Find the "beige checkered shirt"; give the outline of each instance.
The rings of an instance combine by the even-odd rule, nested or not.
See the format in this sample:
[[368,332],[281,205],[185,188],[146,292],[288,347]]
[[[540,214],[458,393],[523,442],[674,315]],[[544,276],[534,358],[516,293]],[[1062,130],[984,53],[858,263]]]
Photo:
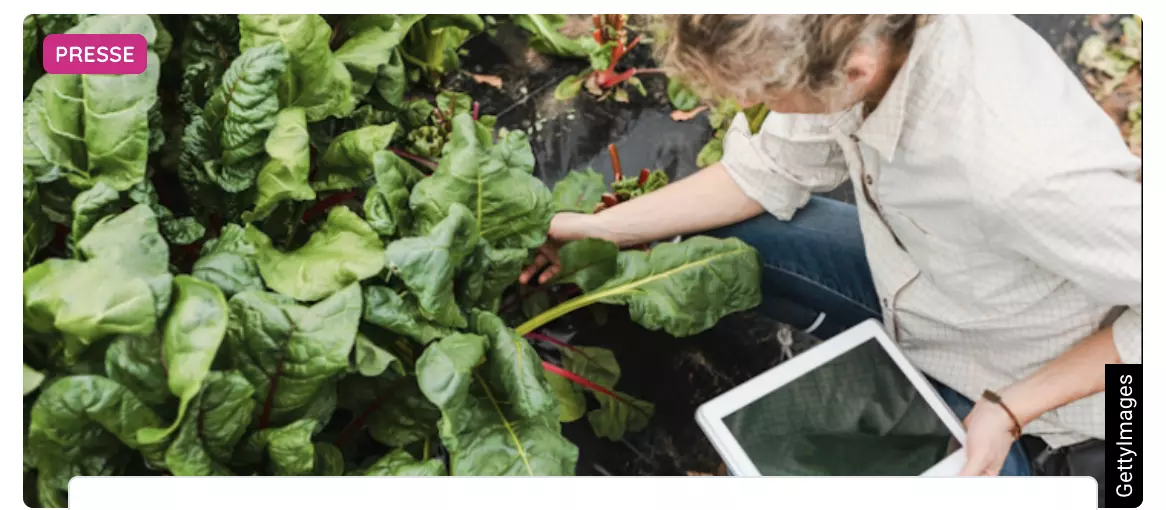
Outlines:
[[[973,399],[985,389],[998,389],[1027,376],[1112,320],[1115,344],[1124,363],[1141,363],[1142,259],[1141,186],[1135,179],[1142,162],[1128,151],[1116,127],[1044,40],[1013,16],[939,16],[921,30],[907,60],[878,108],[864,120],[860,107],[834,115],[771,114],[756,136],[739,115],[726,136],[725,167],[745,192],[778,218],[787,219],[808,201],[811,193],[828,191],[849,180],[853,183],[866,251],[881,300],[885,327],[922,371]],[[1056,447],[1090,438],[1104,438],[1103,394],[1097,394],[1048,412],[1025,428]]]

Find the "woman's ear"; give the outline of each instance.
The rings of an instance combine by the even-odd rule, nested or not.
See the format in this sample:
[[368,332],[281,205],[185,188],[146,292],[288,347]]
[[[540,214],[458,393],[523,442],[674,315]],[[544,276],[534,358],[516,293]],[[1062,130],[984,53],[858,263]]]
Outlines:
[[885,58],[882,51],[877,48],[865,45],[855,47],[852,51],[843,68],[845,73],[849,89],[856,92],[862,97],[875,81]]

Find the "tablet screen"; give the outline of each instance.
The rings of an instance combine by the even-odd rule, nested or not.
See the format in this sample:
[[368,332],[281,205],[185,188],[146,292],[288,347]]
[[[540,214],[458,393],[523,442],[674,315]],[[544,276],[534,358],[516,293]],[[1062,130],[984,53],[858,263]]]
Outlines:
[[754,401],[724,418],[727,428],[763,476],[911,476],[920,475],[946,457],[953,438],[944,423],[877,341],[872,338]]

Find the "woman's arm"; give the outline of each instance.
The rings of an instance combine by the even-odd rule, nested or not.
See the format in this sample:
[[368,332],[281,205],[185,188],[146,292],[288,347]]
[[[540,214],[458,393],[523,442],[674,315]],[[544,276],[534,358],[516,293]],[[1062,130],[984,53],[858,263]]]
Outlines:
[[[606,239],[623,246],[636,245],[710,229],[734,223],[756,216],[764,211],[759,204],[747,196],[731,178],[723,165],[717,163],[654,192],[604,210],[597,214],[575,219],[583,222],[580,231],[564,232],[573,238],[594,237]],[[552,222],[552,236],[556,229]]]
[[[1014,414],[1022,427],[1047,412],[1072,402],[1105,390],[1105,365],[1122,362],[1114,342],[1113,327],[1099,330],[1041,368],[1034,374],[1013,384],[999,392],[1001,400]],[[1012,419],[1001,406],[981,399],[964,421],[968,432],[967,453],[968,460],[960,474],[966,476],[998,474],[1014,440],[1011,431],[1015,428]]]
[[560,213],[552,219],[547,244],[543,246],[535,260],[520,276],[519,281],[525,285],[537,273],[541,272],[538,283],[545,283],[555,276],[560,268],[556,250],[562,243],[585,238],[597,238],[609,240],[621,246],[630,246],[673,237],[677,235],[699,232],[745,220],[764,212],[763,207],[745,194],[729,175],[725,167],[719,162],[696,173],[653,192],[604,210],[597,214]]

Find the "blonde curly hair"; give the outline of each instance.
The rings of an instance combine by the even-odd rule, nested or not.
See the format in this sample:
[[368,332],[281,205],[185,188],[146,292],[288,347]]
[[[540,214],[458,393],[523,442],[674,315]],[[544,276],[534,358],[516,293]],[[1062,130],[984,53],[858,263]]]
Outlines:
[[927,22],[927,15],[731,15],[698,14],[694,15],[659,15],[655,21],[658,43],[656,47],[657,59],[667,74],[680,78],[706,100],[760,98],[772,93],[795,91],[807,93],[827,104],[835,104],[847,82],[844,67],[853,49],[857,46],[885,41],[896,51],[909,49],[918,28]]

